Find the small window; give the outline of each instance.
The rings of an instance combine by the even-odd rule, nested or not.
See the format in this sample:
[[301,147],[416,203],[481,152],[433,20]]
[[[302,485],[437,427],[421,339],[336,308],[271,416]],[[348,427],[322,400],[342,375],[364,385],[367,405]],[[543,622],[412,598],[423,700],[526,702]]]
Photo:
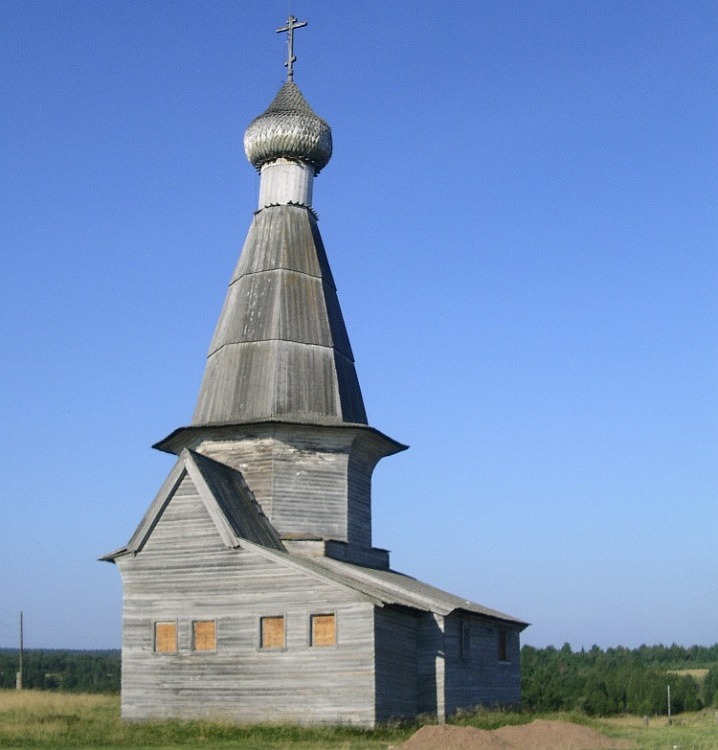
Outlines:
[[460,657],[466,659],[470,657],[470,631],[471,633],[470,622],[467,618],[460,621],[459,644],[459,649]]
[[509,661],[508,654],[508,631],[499,628],[498,633],[498,661],[505,662]]
[[267,616],[260,619],[260,648],[265,649],[281,649],[285,648],[285,620],[284,616]]
[[336,645],[336,624],[335,615],[333,614],[311,614],[310,619],[311,627],[310,632],[311,646],[331,646]]
[[154,636],[154,650],[158,653],[177,653],[177,626],[176,622],[156,622]]
[[204,620],[200,621],[194,621],[192,625],[192,649],[195,651],[215,651],[217,646],[216,637],[216,622],[213,620]]

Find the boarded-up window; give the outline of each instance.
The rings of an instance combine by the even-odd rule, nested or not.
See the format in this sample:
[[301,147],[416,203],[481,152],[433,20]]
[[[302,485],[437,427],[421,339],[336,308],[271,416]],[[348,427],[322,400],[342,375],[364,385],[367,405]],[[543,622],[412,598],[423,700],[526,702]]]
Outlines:
[[508,661],[508,634],[506,630],[500,629],[498,631],[498,657],[499,661]]
[[260,633],[260,647],[263,649],[281,649],[285,647],[285,620],[284,616],[269,616],[261,618]]
[[177,653],[177,626],[176,622],[157,622],[155,625],[154,644],[156,653]]
[[216,624],[214,620],[205,620],[203,621],[194,621],[193,624],[192,642],[193,650],[198,651],[215,651],[217,646],[216,637]]
[[336,623],[334,614],[314,614],[310,616],[311,624],[311,646],[330,646],[336,644]]

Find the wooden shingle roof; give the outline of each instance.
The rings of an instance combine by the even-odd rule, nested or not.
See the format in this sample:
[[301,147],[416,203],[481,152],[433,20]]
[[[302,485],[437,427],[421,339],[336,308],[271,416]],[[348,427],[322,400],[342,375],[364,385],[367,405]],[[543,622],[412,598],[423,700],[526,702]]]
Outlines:
[[244,540],[275,551],[284,551],[284,547],[278,534],[264,513],[239,471],[188,449],[184,449],[127,545],[104,556],[101,560],[113,562],[115,558],[123,554],[132,553],[136,554],[141,551],[181,482],[188,474],[194,484],[225,545],[236,548]]
[[212,513],[212,499],[226,520],[229,532],[226,542],[235,547],[242,538],[275,550],[285,550],[277,532],[265,514],[239,471],[193,451],[187,450],[185,459],[188,471],[213,516],[216,524],[222,521]]
[[280,158],[294,159],[314,165],[315,175],[328,164],[332,151],[332,141],[331,130],[328,124],[314,113],[294,81],[286,81],[266,111],[256,118],[248,127],[244,137],[245,152],[250,162],[258,169],[264,164]]
[[256,213],[228,291],[210,348],[192,426],[236,424],[274,420],[327,423],[368,423],[347,333],[324,248],[313,213],[307,207],[291,205],[266,207]]
[[262,511],[239,471],[193,451],[185,449],[127,545],[101,558],[111,562],[121,555],[140,553],[180,483],[187,474],[191,478],[225,545],[232,548],[250,550],[294,569],[354,591],[381,606],[398,606],[445,615],[459,610],[523,628],[528,624],[512,616],[451,594],[407,575],[395,571],[370,568],[327,557],[312,557],[288,553],[277,532]]
[[379,600],[386,605],[403,606],[444,615],[457,611],[463,611],[525,627],[527,623],[512,616],[454,595],[404,574],[391,570],[368,568],[326,557],[306,559],[306,564],[321,572],[337,582],[364,593]]

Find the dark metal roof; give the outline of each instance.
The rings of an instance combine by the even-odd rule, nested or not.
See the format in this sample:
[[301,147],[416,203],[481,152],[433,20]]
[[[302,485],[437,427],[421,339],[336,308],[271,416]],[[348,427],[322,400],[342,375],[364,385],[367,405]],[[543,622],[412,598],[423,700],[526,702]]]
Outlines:
[[289,205],[264,208],[256,213],[228,292],[212,341],[192,425],[234,424],[276,419],[338,423],[348,422],[366,424],[367,420],[350,345],[333,280],[315,218],[307,208]]

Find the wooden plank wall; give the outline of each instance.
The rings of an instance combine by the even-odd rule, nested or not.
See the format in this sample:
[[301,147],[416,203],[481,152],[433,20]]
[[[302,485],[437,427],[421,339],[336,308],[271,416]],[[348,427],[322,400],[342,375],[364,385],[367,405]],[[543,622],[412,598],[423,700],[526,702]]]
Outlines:
[[[519,632],[515,629],[507,629],[507,661],[498,661],[498,626],[496,622],[469,615],[461,615],[454,613],[446,618],[445,635],[446,703],[447,714],[453,713],[460,708],[473,708],[477,706],[518,705],[520,701],[520,675]],[[461,654],[460,634],[462,620],[468,623],[469,653]]]
[[319,536],[347,542],[359,547],[371,548],[371,477],[378,459],[396,449],[388,441],[361,429],[356,429],[275,424],[268,426],[248,426],[230,439],[208,433],[192,446],[195,450],[240,471],[267,516],[281,534],[300,534]]
[[421,617],[418,634],[418,712],[436,715],[440,721],[444,721],[444,619],[441,615],[430,613]]
[[200,452],[239,470],[267,516],[280,534],[296,534],[315,535],[347,541],[348,527],[347,481],[349,454],[354,436],[347,431],[338,430],[332,433],[306,429],[303,435],[297,428],[276,426],[248,431],[246,438],[227,441],[204,440],[196,449]]
[[355,452],[349,457],[347,484],[348,521],[347,540],[354,545],[370,548],[372,544],[371,478],[376,462],[375,457]]
[[[125,719],[213,716],[239,722],[284,721],[307,723],[348,723],[371,727],[375,721],[373,604],[351,592],[250,552],[225,548],[189,477],[184,479],[140,554],[117,559],[124,582],[122,714]],[[286,619],[286,649],[260,650],[259,646],[259,621],[265,615],[283,615]],[[336,613],[337,641],[336,646],[310,647],[310,613]],[[192,620],[216,620],[217,651],[213,652],[191,651]],[[153,651],[153,622],[177,622],[178,653],[160,654]]]
[[401,718],[413,718],[418,713],[417,644],[418,616],[414,612],[386,607],[377,607],[375,615],[376,671],[376,713],[378,723]]

